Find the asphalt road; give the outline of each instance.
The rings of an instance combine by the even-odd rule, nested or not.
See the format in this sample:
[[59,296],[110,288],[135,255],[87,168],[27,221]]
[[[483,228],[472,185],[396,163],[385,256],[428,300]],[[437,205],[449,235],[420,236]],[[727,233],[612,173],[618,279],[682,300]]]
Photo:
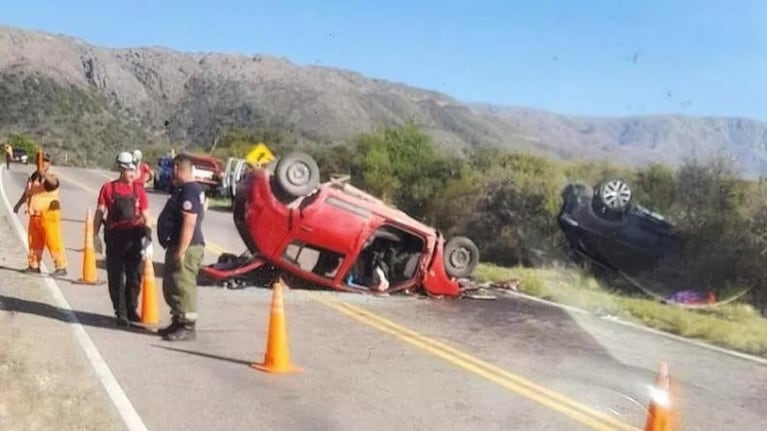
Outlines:
[[[766,365],[742,359],[647,332],[516,297],[502,297],[495,301],[462,300],[450,301],[397,297],[379,298],[330,292],[319,294],[298,290],[287,291],[285,299],[292,361],[305,370],[301,374],[273,376],[250,369],[248,363],[263,360],[271,291],[264,289],[229,290],[210,287],[201,288],[199,334],[196,342],[169,343],[152,334],[116,329],[111,323],[111,308],[106,286],[82,286],[60,279],[58,285],[149,430],[267,429],[316,430],[400,429],[510,430],[642,429],[658,361],[667,361],[677,388],[675,399],[686,430],[764,430],[767,426]],[[80,276],[85,209],[95,207],[97,188],[114,173],[54,167],[63,180],[62,197],[71,281]],[[240,253],[245,249],[235,230],[229,213],[208,211],[204,231],[210,245],[205,262],[213,262],[222,251]],[[2,176],[11,202],[18,198],[24,179],[34,168],[15,165]],[[158,213],[168,195],[150,194],[153,215]],[[40,307],[16,301],[18,312],[39,312]],[[167,319],[167,309],[160,298],[162,320]],[[162,261],[160,249],[153,260]]]

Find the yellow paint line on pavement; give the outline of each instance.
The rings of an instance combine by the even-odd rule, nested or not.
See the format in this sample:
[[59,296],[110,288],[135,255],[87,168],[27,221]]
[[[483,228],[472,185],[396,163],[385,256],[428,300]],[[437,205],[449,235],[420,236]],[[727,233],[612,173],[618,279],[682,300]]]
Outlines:
[[[488,380],[551,409],[555,410],[576,421],[598,431],[613,431],[617,430],[640,431],[640,429],[622,422],[617,419],[597,411],[530,381],[435,340],[340,299],[329,300],[313,293],[312,296],[315,300],[341,313],[397,338],[463,369]],[[98,190],[68,177],[67,181],[97,196]],[[219,255],[227,252],[224,248],[214,243],[208,243],[205,248]]]
[[313,293],[313,298],[335,310],[417,347],[463,369],[473,373],[540,404],[563,414],[574,420],[595,430],[606,431],[622,430],[641,431],[640,429],[622,422],[617,419],[583,405],[562,395],[456,349],[361,308],[339,299],[327,299]]
[[221,255],[228,252],[224,249],[224,248],[214,243],[206,241],[206,248],[215,253]]

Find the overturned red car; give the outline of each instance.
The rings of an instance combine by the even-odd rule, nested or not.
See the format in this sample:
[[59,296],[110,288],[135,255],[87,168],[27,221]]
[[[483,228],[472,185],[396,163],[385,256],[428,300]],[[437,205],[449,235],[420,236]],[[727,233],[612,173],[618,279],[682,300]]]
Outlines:
[[370,292],[374,272],[381,268],[389,285],[386,293],[421,291],[433,296],[459,296],[462,291],[462,280],[471,275],[479,262],[478,248],[469,238],[457,236],[447,240],[434,228],[421,223],[403,212],[356,188],[344,180],[334,179],[321,184],[318,164],[308,154],[296,152],[287,155],[268,167],[248,170],[240,180],[233,204],[234,223],[248,250],[243,256],[226,255],[219,258],[218,263],[201,268],[201,277],[216,284],[258,278],[259,271],[277,271],[288,279],[337,290],[353,292]]

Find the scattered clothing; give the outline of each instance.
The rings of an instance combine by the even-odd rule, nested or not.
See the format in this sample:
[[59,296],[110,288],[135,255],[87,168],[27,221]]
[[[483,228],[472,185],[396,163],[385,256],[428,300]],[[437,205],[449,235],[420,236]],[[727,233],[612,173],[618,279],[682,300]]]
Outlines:
[[702,292],[700,291],[687,290],[678,292],[667,297],[667,300],[677,303],[689,305],[700,305],[716,303],[716,296],[715,292],[711,291]]

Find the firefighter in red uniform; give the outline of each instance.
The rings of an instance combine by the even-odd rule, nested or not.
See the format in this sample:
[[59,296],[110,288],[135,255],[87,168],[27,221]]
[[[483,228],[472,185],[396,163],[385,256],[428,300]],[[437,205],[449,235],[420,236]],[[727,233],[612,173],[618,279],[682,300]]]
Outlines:
[[137,149],[133,153],[134,162],[137,167],[137,174],[135,180],[136,184],[139,184],[145,187],[154,177],[154,173],[151,167],[147,163],[143,161],[143,155],[141,151]]
[[142,259],[151,248],[151,230],[148,201],[145,189],[134,181],[138,169],[130,152],[121,152],[115,161],[120,171],[120,178],[105,183],[101,188],[98,199],[98,205],[94,220],[94,243],[96,251],[101,253],[102,245],[98,236],[101,225],[105,224],[104,235],[104,243],[106,247],[106,261],[108,285],[111,299],[118,325],[127,326],[132,322],[140,322],[137,310],[142,276],[141,265]]

